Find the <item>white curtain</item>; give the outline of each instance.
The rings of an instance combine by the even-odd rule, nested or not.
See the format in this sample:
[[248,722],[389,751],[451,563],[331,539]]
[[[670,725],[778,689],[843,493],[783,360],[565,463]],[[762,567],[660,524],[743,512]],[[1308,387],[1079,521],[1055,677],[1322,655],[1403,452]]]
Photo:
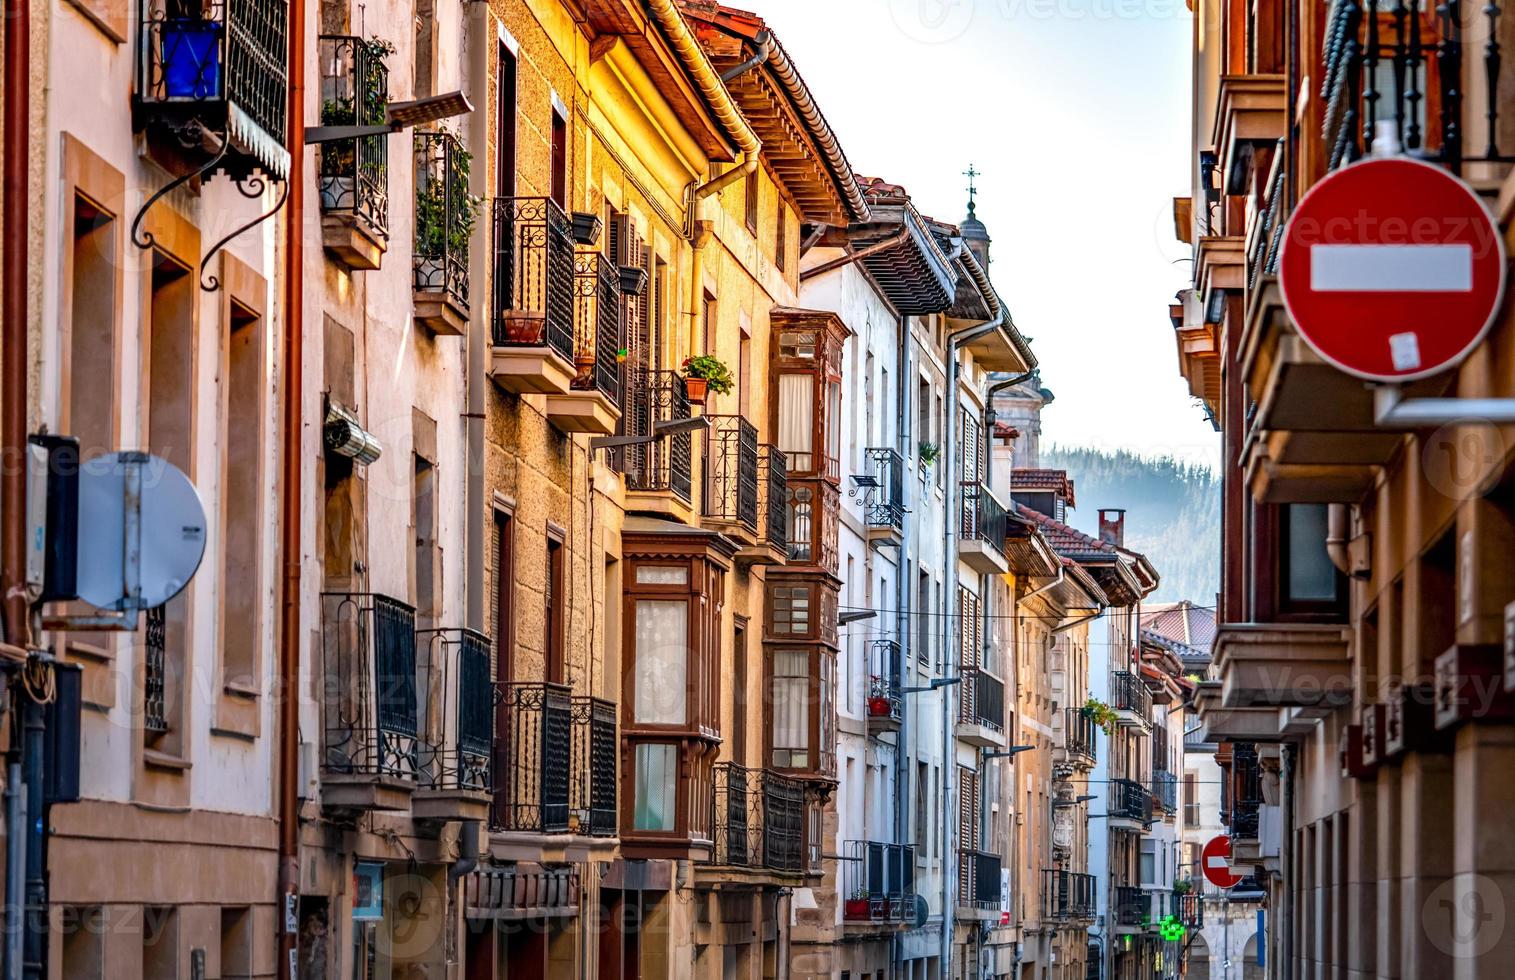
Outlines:
[[808,758],[809,739],[808,718],[808,695],[809,671],[808,654],[804,651],[782,650],[774,653],[773,700],[774,728],[773,732],[774,764],[781,767],[795,764],[790,757],[798,761]]
[[645,600],[637,600],[635,634],[634,717],[638,722],[652,724],[684,724],[687,720],[688,610],[686,600]]
[[780,374],[779,385],[779,449],[792,458],[799,456],[791,468],[805,470],[811,469],[810,456],[813,452],[814,408],[814,378],[810,374]]

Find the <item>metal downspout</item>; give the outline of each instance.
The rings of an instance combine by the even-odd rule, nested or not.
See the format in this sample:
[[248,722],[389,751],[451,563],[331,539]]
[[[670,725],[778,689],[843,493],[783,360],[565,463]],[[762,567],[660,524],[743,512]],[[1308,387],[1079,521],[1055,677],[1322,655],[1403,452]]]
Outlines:
[[[902,697],[901,702],[901,725],[897,742],[894,802],[895,841],[903,845],[908,834],[910,753],[909,730],[911,697]],[[905,381],[909,373],[909,322],[907,316],[898,316],[899,354],[896,376],[897,395],[896,450],[903,458],[908,459],[909,420],[914,417],[907,407],[908,388]],[[911,592],[906,583],[908,545],[902,540],[900,551],[901,563],[897,570],[895,589],[896,631],[899,636],[902,655],[897,685],[904,686],[904,675],[912,655],[919,656],[910,646],[909,604]],[[903,941],[897,933],[891,940],[891,976],[898,976],[903,966]],[[907,476],[900,488],[902,496],[911,482]]]
[[[484,478],[484,432],[487,386],[485,367],[490,339],[486,326],[492,313],[486,292],[484,303],[476,299],[470,303],[465,370],[466,400],[466,568],[465,620],[470,628],[484,631],[484,541],[487,508]],[[488,5],[472,4],[468,15],[467,62],[469,86],[479,92],[487,90],[489,52]],[[470,243],[469,282],[482,287],[488,279],[489,222],[476,222]],[[467,134],[471,147],[488,146],[488,112],[468,113]],[[469,193],[481,199],[488,197],[488,176],[484,167],[471,168]]]
[[1282,980],[1293,980],[1296,974],[1292,934],[1292,920],[1295,913],[1293,896],[1296,883],[1292,875],[1294,852],[1294,779],[1296,746],[1287,743],[1282,747],[1280,776],[1281,792],[1280,865],[1282,869],[1278,921],[1270,925],[1271,932],[1277,937],[1281,954],[1277,959],[1277,971]]
[[0,281],[0,384],[0,416],[0,449],[6,462],[0,477],[0,588],[4,613],[6,642],[24,652],[30,645],[29,605],[25,582],[26,549],[25,460],[28,420],[29,311],[28,307],[29,191],[31,86],[30,81],[31,3],[27,0],[6,0],[4,40],[4,115],[3,174],[0,185],[4,200],[0,226],[3,230],[4,260]]
[[287,141],[290,158],[285,243],[283,423],[281,457],[281,548],[282,572],[279,644],[274,681],[277,704],[279,900],[275,912],[278,948],[277,970],[295,975],[297,964],[299,861],[299,720],[300,630],[302,539],[303,329],[304,196],[306,187],[304,129],[306,0],[289,0],[287,107]]
[[720,74],[720,78],[723,83],[729,83],[769,59],[772,48],[772,35],[765,29],[758,35],[756,53],[750,58]]

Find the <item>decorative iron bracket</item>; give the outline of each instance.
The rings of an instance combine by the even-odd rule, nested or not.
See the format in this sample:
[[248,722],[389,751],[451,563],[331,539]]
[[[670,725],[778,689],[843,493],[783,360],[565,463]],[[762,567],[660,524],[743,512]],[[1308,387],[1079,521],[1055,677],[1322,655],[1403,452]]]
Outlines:
[[[287,200],[289,188],[289,180],[280,181],[281,188],[278,198],[271,209],[263,213],[249,222],[235,229],[214,244],[201,259],[200,288],[207,292],[215,292],[221,288],[222,283],[219,277],[212,274],[207,276],[206,271],[212,258],[234,238],[269,219],[282,209]],[[260,197],[267,186],[267,181],[262,175],[254,174],[243,180],[237,181],[238,190],[245,196],[251,198]]]

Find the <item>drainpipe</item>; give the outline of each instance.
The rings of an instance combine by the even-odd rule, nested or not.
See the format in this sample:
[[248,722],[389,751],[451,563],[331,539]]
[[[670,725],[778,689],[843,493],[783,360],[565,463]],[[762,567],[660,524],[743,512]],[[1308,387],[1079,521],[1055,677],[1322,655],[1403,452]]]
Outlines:
[[[896,751],[894,826],[896,843],[905,843],[909,831],[910,793],[913,755],[910,751],[912,697],[901,697],[901,722]],[[896,370],[896,450],[905,460],[911,434],[910,423],[914,416],[907,400],[910,391],[905,381],[910,373],[910,337],[908,316],[897,315],[898,351]],[[918,654],[913,648],[912,639],[916,632],[909,628],[914,583],[906,584],[909,544],[903,538],[900,550],[901,563],[896,576],[896,631],[900,638],[901,655],[900,674],[896,681],[903,686],[907,667]],[[897,934],[891,937],[891,976],[898,976],[903,968],[903,945],[901,937]],[[912,482],[908,471],[901,483],[902,504]]]
[[[470,243],[469,282],[473,284],[466,351],[465,377],[466,395],[466,477],[465,620],[470,628],[483,632],[484,622],[484,540],[487,509],[484,480],[484,428],[488,379],[484,371],[489,343],[488,318],[493,314],[487,293],[481,288],[488,280],[489,222],[476,222]],[[468,84],[478,93],[487,90],[488,59],[492,49],[488,32],[488,5],[474,3],[469,10]],[[488,146],[488,112],[468,113],[467,134],[469,145],[478,149]],[[482,199],[488,196],[486,167],[471,168],[469,193]]]
[[1277,937],[1281,954],[1277,959],[1280,976],[1286,980],[1292,980],[1296,973],[1293,957],[1292,919],[1295,913],[1293,895],[1297,882],[1290,876],[1294,855],[1294,781],[1296,746],[1286,743],[1282,748],[1280,764],[1281,810],[1280,846],[1281,886],[1279,890],[1279,920],[1271,925],[1272,934]]
[[3,176],[0,181],[4,199],[0,227],[7,245],[0,280],[0,394],[0,449],[5,465],[0,468],[0,561],[0,608],[4,609],[5,641],[24,652],[30,645],[29,605],[25,581],[25,458],[28,422],[28,287],[30,123],[30,0],[6,0],[4,42],[4,110]]
[[1327,554],[1334,566],[1344,575],[1351,575],[1351,570],[1348,550],[1349,532],[1349,517],[1348,504],[1330,504],[1328,508],[1328,527],[1326,541]]
[[755,54],[750,58],[720,74],[722,83],[728,83],[761,64],[768,59],[772,48],[772,35],[765,29],[757,36],[757,46]]
[[449,886],[456,886],[461,879],[472,872],[479,865],[480,855],[479,849],[481,826],[478,821],[466,821],[460,825],[457,841],[458,845],[458,856],[448,869]]
[[289,0],[287,141],[290,158],[285,243],[283,424],[281,458],[281,554],[283,565],[280,617],[280,643],[273,686],[278,702],[278,835],[280,900],[276,909],[279,971],[295,972],[299,870],[299,703],[302,534],[303,334],[303,269],[305,173],[304,116],[306,0]]

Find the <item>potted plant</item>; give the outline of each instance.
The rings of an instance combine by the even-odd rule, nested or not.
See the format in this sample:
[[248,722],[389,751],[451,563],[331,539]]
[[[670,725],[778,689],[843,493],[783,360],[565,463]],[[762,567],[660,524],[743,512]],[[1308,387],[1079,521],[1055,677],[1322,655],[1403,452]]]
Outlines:
[[442,139],[448,141],[452,166],[439,168],[440,175],[426,166],[422,154],[429,151],[433,137],[420,136],[424,149],[418,153],[415,239],[416,285],[417,289],[445,289],[447,285],[446,263],[451,256],[466,269],[471,236],[475,228],[482,198],[467,193],[472,154],[444,129]]
[[934,465],[940,454],[940,448],[938,444],[930,442],[923,441],[918,444],[918,453],[921,463],[927,466]]
[[509,312],[502,314],[503,330],[506,344],[523,346],[541,346],[544,342],[544,336],[546,319],[542,314],[530,312]]
[[694,355],[682,362],[687,397],[692,404],[704,405],[707,395],[707,389],[717,394],[726,394],[732,390],[734,383],[729,368],[714,355]]
[[866,920],[871,918],[870,902],[866,890],[860,887],[844,901],[844,918],[848,920]]
[[[352,77],[350,91],[322,99],[321,122],[322,126],[343,126],[383,122],[388,101],[387,70],[384,59],[396,50],[393,44],[383,39],[376,37],[356,43],[361,50],[353,53],[353,76],[362,70],[362,77]],[[320,189],[321,205],[324,210],[350,210],[357,206],[355,195],[358,166],[358,140],[344,139],[321,144]],[[338,92],[343,91],[340,75],[334,88]],[[363,138],[370,141],[383,140],[383,136]]]
[[575,211],[571,217],[572,230],[571,235],[577,244],[591,247],[597,244],[603,227],[603,222],[600,216],[596,213]]
[[1175,895],[1183,895],[1187,894],[1191,891],[1193,886],[1191,881],[1186,879],[1181,879],[1174,882],[1172,889]]
[[164,90],[166,98],[200,100],[216,98],[220,90],[220,40],[222,25],[216,21],[187,17],[175,17],[163,21],[160,27],[161,53]]
[[1097,699],[1090,697],[1080,710],[1082,714],[1108,735],[1113,735],[1117,722],[1117,713],[1105,703]]
[[625,296],[637,297],[641,296],[645,290],[648,280],[648,273],[645,268],[634,266],[620,266],[619,270],[621,291]]

